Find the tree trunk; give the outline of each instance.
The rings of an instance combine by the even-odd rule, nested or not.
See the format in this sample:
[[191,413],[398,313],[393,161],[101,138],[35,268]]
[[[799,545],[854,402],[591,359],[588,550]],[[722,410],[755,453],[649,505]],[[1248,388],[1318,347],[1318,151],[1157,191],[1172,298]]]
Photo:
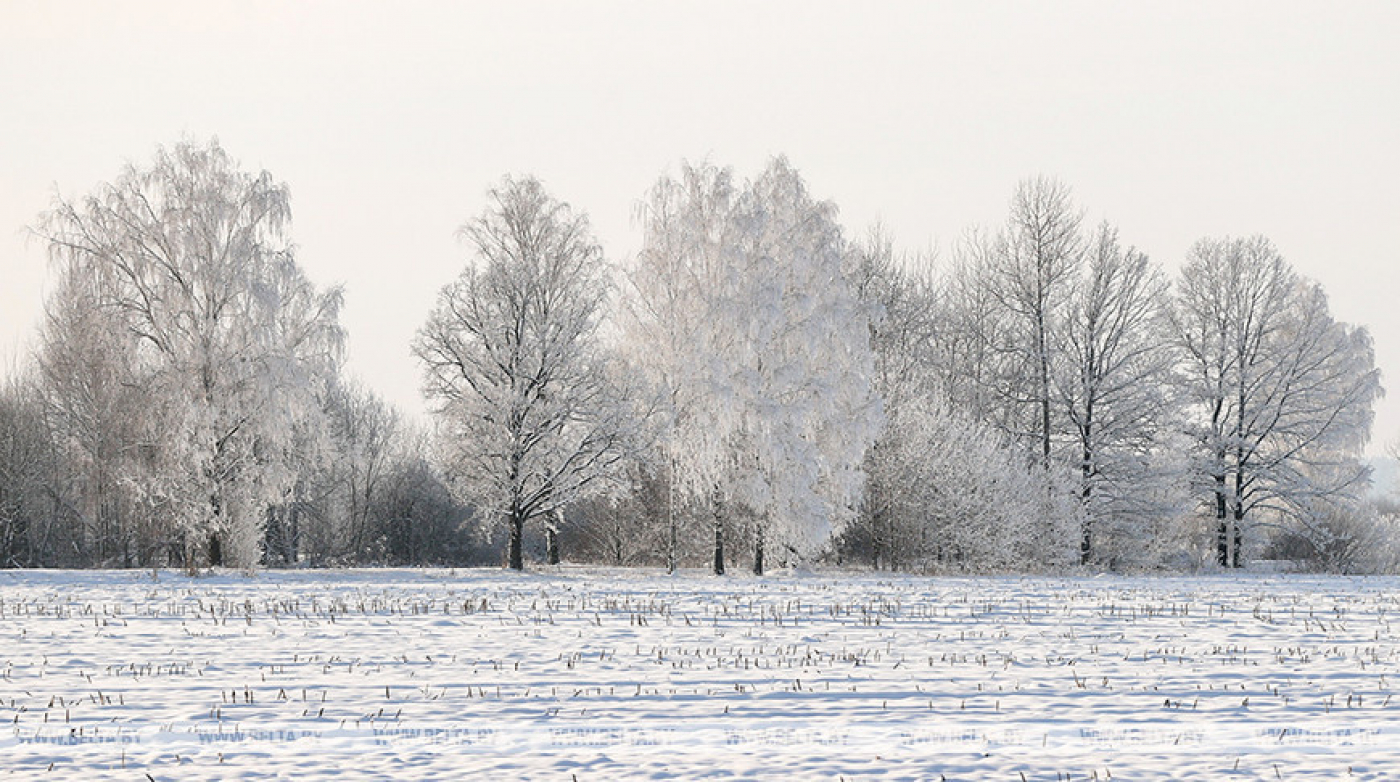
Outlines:
[[724,558],[723,531],[723,503],[720,490],[716,488],[713,500],[713,525],[714,537],[713,570],[715,575],[724,575],[725,571]]
[[1242,369],[1250,364],[1241,356],[1239,360],[1240,371],[1236,413],[1237,419],[1235,430],[1235,437],[1238,443],[1235,447],[1234,463],[1235,469],[1233,503],[1234,507],[1232,559],[1231,566],[1237,569],[1241,566],[1241,549],[1244,512],[1243,501],[1243,490],[1246,456],[1246,452],[1243,445],[1245,432],[1249,430],[1246,425],[1246,404],[1245,375]]
[[1230,527],[1225,488],[1226,477],[1222,474],[1217,474],[1215,478],[1216,485],[1215,490],[1217,527],[1216,556],[1217,564],[1222,567],[1229,567],[1230,561]]
[[183,543],[181,552],[183,569],[186,575],[191,576],[198,576],[198,545],[194,534],[188,531],[183,534]]
[[885,514],[881,503],[882,497],[878,486],[874,481],[867,487],[867,505],[869,509],[870,555],[872,570],[879,571],[885,559],[885,544],[887,539],[893,537],[892,532],[887,529]]
[[1046,314],[1044,310],[1047,295],[1042,286],[1037,296],[1042,311],[1037,314],[1037,325],[1036,334],[1039,365],[1039,399],[1043,466],[1048,471],[1051,464],[1051,435],[1050,431],[1051,411],[1051,393]]
[[760,576],[764,575],[764,540],[762,519],[755,535],[755,543],[753,567],[754,574]]
[[1242,534],[1244,511],[1242,500],[1237,499],[1234,514],[1232,559],[1231,566],[1236,569],[1242,568],[1242,559],[1241,555],[1242,543]]
[[284,557],[289,567],[296,567],[299,562],[299,550],[300,536],[299,532],[300,508],[300,488],[297,492],[297,499],[287,513],[287,523],[286,538],[284,550]]
[[556,510],[551,524],[546,527],[546,560],[549,565],[560,565],[560,555],[558,539],[558,531],[564,520],[563,510]]
[[1043,466],[1048,470],[1051,464],[1050,410],[1048,367],[1048,360],[1042,360],[1042,389],[1041,412],[1042,450]]
[[1091,480],[1094,473],[1094,450],[1092,446],[1092,436],[1094,403],[1091,393],[1086,400],[1084,417],[1085,421],[1081,429],[1082,443],[1082,462],[1081,466],[1082,486],[1081,499],[1084,516],[1082,521],[1081,536],[1080,565],[1088,565],[1092,556],[1092,544],[1091,531],[1093,518],[1091,512],[1092,487]]
[[523,519],[517,511],[512,510],[509,520],[508,568],[517,571],[523,570]]
[[217,533],[210,534],[208,545],[208,556],[210,567],[223,566],[223,550],[221,536]]
[[884,550],[883,549],[883,537],[878,518],[878,514],[873,514],[871,522],[871,562],[872,568],[878,572],[881,568]]
[[672,517],[669,526],[669,533],[667,559],[668,573],[675,574],[678,568],[678,530],[674,517]]
[[1231,566],[1237,569],[1241,567],[1242,529],[1245,512],[1243,504],[1243,479],[1243,453],[1237,457],[1237,466],[1235,474],[1235,494],[1233,502],[1234,507],[1233,522],[1233,542]]
[[1081,524],[1080,565],[1086,565],[1090,562],[1092,555],[1092,519],[1089,513],[1089,506],[1092,489],[1087,483],[1088,478],[1086,469],[1086,483],[1082,490],[1082,501],[1085,514]]
[[667,554],[667,565],[668,573],[675,574],[678,567],[678,535],[677,522],[675,514],[676,495],[675,486],[675,458],[668,459],[667,484],[667,519],[668,527]]

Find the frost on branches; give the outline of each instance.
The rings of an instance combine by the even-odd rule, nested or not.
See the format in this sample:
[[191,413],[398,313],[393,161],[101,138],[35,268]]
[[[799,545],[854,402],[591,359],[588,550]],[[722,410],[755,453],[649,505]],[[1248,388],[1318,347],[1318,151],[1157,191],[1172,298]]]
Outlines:
[[831,204],[812,200],[796,170],[779,157],[755,180],[736,188],[731,171],[710,166],[684,166],[680,179],[663,178],[652,190],[644,210],[645,242],[631,277],[636,297],[632,334],[639,360],[671,403],[666,450],[679,490],[693,500],[711,502],[715,523],[715,571],[724,572],[724,524],[733,507],[750,517],[754,570],[761,573],[768,555],[791,561],[814,552],[852,515],[863,485],[861,461],[881,422],[880,406],[871,386],[872,363],[866,313],[841,269],[845,245]]
[[1079,543],[1080,562],[1130,560],[1129,549],[1141,549],[1143,539],[1158,539],[1153,522],[1173,515],[1172,507],[1180,501],[1179,470],[1172,467],[1172,455],[1181,448],[1171,441],[1170,417],[1175,403],[1170,382],[1171,355],[1163,329],[1163,307],[1169,288],[1164,276],[1145,254],[1119,243],[1117,230],[1105,222],[1087,242],[1083,267],[1075,281],[1067,312],[1055,335],[1058,360],[1053,384],[1068,432],[1066,463],[1076,465],[1084,514]]
[[1215,519],[1215,560],[1222,567],[1241,567],[1246,530],[1257,523],[1298,526],[1305,531],[1322,527],[1328,514],[1353,505],[1368,473],[1358,459],[1369,434],[1373,401],[1382,393],[1368,331],[1333,320],[1321,287],[1297,276],[1270,241],[1258,236],[1245,239],[1203,239],[1192,248],[1182,273],[1172,312],[1173,336],[1183,357],[1182,378],[1191,404],[1190,429],[1196,441],[1194,478]]
[[600,249],[592,238],[586,218],[550,197],[536,179],[507,179],[491,193],[492,206],[461,229],[480,262],[465,268],[458,280],[442,290],[438,305],[416,337],[414,352],[425,365],[425,389],[450,441],[450,471],[460,478],[468,492],[508,525],[508,567],[523,569],[522,541],[526,522],[553,515],[595,483],[623,456],[631,428],[624,405],[627,395],[614,376],[597,334],[607,293]]
[[967,344],[962,337],[956,286],[937,278],[930,258],[896,258],[890,241],[879,230],[852,248],[848,262],[858,292],[872,314],[870,339],[875,356],[875,385],[884,403],[886,422],[865,459],[866,488],[857,522],[849,526],[841,542],[843,554],[867,558],[876,569],[973,572],[1021,570],[1065,566],[1072,530],[1081,517],[1067,471],[1058,464],[1048,471],[1037,459],[1028,459],[1014,438],[973,414],[975,407],[959,387],[969,384]]
[[[87,414],[90,439],[76,445],[89,453],[96,482],[115,481],[135,488],[146,512],[170,518],[187,568],[203,562],[249,567],[258,563],[268,508],[284,496],[293,476],[286,463],[297,421],[315,411],[316,388],[338,367],[342,336],[337,320],[341,293],[315,290],[295,262],[287,233],[290,217],[288,189],[265,172],[247,174],[214,142],[207,145],[184,143],[159,151],[149,168],[127,167],[115,182],[76,202],[60,200],[44,218],[42,232],[61,271],[60,295],[49,314],[44,357],[51,378],[63,376],[71,382],[56,385],[51,404],[76,417]],[[91,396],[81,374],[64,373],[62,365],[102,351],[115,351],[115,366],[86,362],[87,376],[103,384],[102,397]],[[139,401],[117,399],[118,388],[134,394]],[[95,514],[112,512],[98,503],[90,511]],[[112,418],[117,409],[134,420]]]

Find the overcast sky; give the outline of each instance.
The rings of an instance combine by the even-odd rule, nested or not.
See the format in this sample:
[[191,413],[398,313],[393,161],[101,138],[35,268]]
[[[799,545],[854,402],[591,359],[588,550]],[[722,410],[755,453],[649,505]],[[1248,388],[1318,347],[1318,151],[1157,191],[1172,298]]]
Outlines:
[[485,190],[504,173],[534,173],[556,195],[588,213],[609,256],[621,260],[638,245],[632,210],[648,186],[683,159],[707,158],[749,176],[773,154],[787,154],[818,197],[834,200],[853,235],[881,220],[905,249],[949,248],[967,228],[1001,221],[1017,180],[1044,173],[1068,183],[1091,221],[1113,220],[1123,236],[1174,271],[1191,243],[1202,236],[1267,234],[1297,269],[1324,284],[1338,318],[1370,327],[1391,397],[1380,405],[1372,453],[1400,433],[1400,3],[1039,3],[515,2],[23,2],[0,0],[0,358],[6,369],[30,348],[47,284],[45,251],[23,233],[58,191],[73,198],[116,176],[125,161],[147,162],[157,144],[216,136],[247,168],[265,168],[291,186],[298,258],[318,284],[344,284],[351,370],[405,409],[419,413],[418,372],[407,346],[443,287],[467,260],[454,229],[485,206]]

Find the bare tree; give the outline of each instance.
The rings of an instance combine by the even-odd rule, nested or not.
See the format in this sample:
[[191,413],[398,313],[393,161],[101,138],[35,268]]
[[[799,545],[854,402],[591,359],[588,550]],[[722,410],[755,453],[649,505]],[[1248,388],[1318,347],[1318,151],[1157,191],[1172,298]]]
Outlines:
[[1369,434],[1372,405],[1381,391],[1368,332],[1332,320],[1323,291],[1315,284],[1298,278],[1267,238],[1203,239],[1194,246],[1183,269],[1172,317],[1174,339],[1182,353],[1186,392],[1193,407],[1192,428],[1200,450],[1196,472],[1211,498],[1216,522],[1216,562],[1224,567],[1240,567],[1246,524],[1258,511],[1301,524],[1325,507],[1352,503],[1367,474],[1356,459]]
[[1049,468],[1052,451],[1052,412],[1054,405],[1052,375],[1057,329],[1082,260],[1081,215],[1074,207],[1068,187],[1053,179],[1037,178],[1021,182],[1014,194],[1007,225],[989,258],[989,290],[1001,308],[1009,314],[1014,324],[1007,350],[1018,357],[1014,371],[1019,375],[1031,367],[1029,393],[1022,396],[1017,393],[1020,384],[1004,384],[1011,407],[1030,406],[1034,411],[1030,425],[1016,435],[1033,439],[1045,466]]
[[52,564],[58,546],[55,506],[64,501],[56,491],[63,483],[63,466],[54,452],[51,432],[44,419],[43,404],[35,377],[16,373],[0,383],[0,568],[22,567]]
[[353,381],[335,384],[329,400],[330,434],[338,468],[341,489],[344,526],[340,538],[350,553],[365,552],[375,545],[375,537],[379,534],[373,512],[388,471],[395,460],[395,451],[401,432],[400,414],[370,390]]
[[1080,561],[1087,564],[1093,556],[1096,527],[1103,528],[1111,519],[1141,518],[1163,510],[1149,507],[1155,462],[1154,453],[1160,444],[1160,432],[1171,421],[1170,396],[1167,392],[1171,361],[1160,318],[1168,287],[1164,277],[1142,252],[1120,245],[1116,230],[1105,223],[1098,228],[1088,249],[1083,277],[1079,279],[1063,325],[1057,338],[1063,360],[1056,381],[1058,397],[1072,436],[1073,459],[1080,474],[1080,495],[1085,511],[1080,539]]
[[864,464],[866,485],[859,514],[848,538],[862,537],[873,567],[900,568],[917,553],[911,544],[921,533],[914,528],[925,513],[912,505],[921,494],[920,478],[908,459],[925,460],[926,454],[911,455],[928,443],[909,444],[910,422],[922,411],[930,395],[945,399],[938,369],[944,356],[940,352],[949,342],[944,321],[946,305],[936,285],[928,259],[897,259],[890,238],[878,227],[851,248],[847,263],[854,291],[867,308],[874,368],[872,383],[884,406],[885,422],[866,454]]
[[537,179],[506,179],[490,194],[492,205],[461,229],[480,262],[466,268],[457,281],[443,289],[437,306],[415,340],[414,351],[425,367],[425,391],[454,444],[454,471],[488,506],[504,516],[509,532],[508,567],[523,569],[523,529],[529,521],[552,514],[582,494],[623,456],[630,426],[622,403],[625,396],[609,376],[608,361],[598,342],[599,321],[608,292],[600,249],[591,236],[586,218],[550,197]]
[[[160,404],[151,399],[151,371],[130,360],[136,351],[136,341],[113,311],[103,306],[101,281],[66,269],[45,306],[46,313],[36,362],[43,415],[61,462],[51,483],[52,494],[76,523],[74,543],[81,560],[108,566],[142,566],[174,528],[167,529],[159,503],[142,502],[136,487],[151,477],[141,453],[155,442],[157,423],[148,413]],[[160,529],[151,536],[141,535],[138,526]]]
[[1029,397],[1023,354],[1016,348],[1015,323],[999,302],[994,267],[999,240],[974,229],[968,232],[954,247],[952,262],[942,273],[939,289],[947,322],[936,345],[938,356],[933,374],[939,395],[953,407],[967,411],[974,420],[986,422],[1008,433],[1024,431],[1022,406]]
[[467,523],[471,510],[455,500],[444,478],[436,468],[428,453],[431,440],[429,433],[407,428],[400,433],[400,444],[391,463],[387,466],[379,489],[375,492],[372,513],[386,539],[387,554],[390,561],[405,564],[455,564],[479,561],[482,554],[476,529]]

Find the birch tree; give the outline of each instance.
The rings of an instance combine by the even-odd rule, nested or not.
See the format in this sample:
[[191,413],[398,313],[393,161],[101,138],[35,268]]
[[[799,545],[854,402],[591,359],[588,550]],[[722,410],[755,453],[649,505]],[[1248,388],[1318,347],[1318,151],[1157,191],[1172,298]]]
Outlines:
[[649,190],[638,211],[643,234],[642,248],[627,270],[623,333],[632,360],[659,398],[660,431],[657,441],[666,490],[665,525],[667,568],[674,573],[682,546],[679,533],[685,503],[709,505],[712,568],[717,575],[725,572],[725,467],[729,456],[721,434],[710,428],[711,418],[704,412],[716,399],[731,397],[723,367],[717,364],[730,350],[729,335],[710,320],[718,314],[720,292],[729,276],[729,258],[739,226],[736,213],[740,193],[730,170],[711,165],[683,165],[679,178],[663,177]]
[[460,230],[476,257],[455,282],[443,289],[437,305],[416,338],[413,350],[425,367],[425,391],[453,446],[452,471],[507,526],[509,568],[522,569],[525,524],[552,515],[599,481],[626,452],[630,426],[623,403],[626,395],[609,375],[609,362],[599,343],[598,329],[608,291],[601,255],[585,217],[549,196],[538,179],[506,179],[490,193],[491,206]]
[[671,329],[676,337],[667,344],[675,352],[655,359],[654,373],[670,380],[678,458],[685,458],[691,496],[710,495],[716,521],[715,570],[722,573],[724,503],[736,503],[753,516],[753,566],[761,574],[768,553],[800,557],[813,551],[850,517],[862,488],[861,459],[879,424],[879,404],[869,385],[872,370],[866,314],[842,271],[844,243],[832,204],[812,200],[796,170],[780,157],[741,191],[734,190],[730,172],[710,167],[687,170],[679,183],[664,178],[652,194],[645,245],[639,277],[664,280],[665,295],[685,304],[681,321],[667,325],[670,313],[659,298],[646,306],[653,330]]
[[55,477],[53,494],[76,522],[74,544],[85,561],[123,567],[146,564],[151,548],[173,530],[161,529],[148,537],[138,533],[138,525],[161,528],[166,520],[159,503],[144,502],[135,487],[154,477],[141,453],[154,442],[156,421],[147,413],[160,403],[152,400],[149,371],[131,360],[138,344],[111,310],[103,307],[100,280],[65,272],[46,305],[37,359],[42,414],[63,464]]
[[186,566],[193,569],[203,557],[214,564],[255,565],[260,557],[261,533],[268,506],[278,500],[290,478],[284,462],[292,420],[314,406],[313,387],[337,370],[342,336],[337,322],[340,292],[316,290],[297,267],[287,233],[290,220],[289,192],[266,172],[247,173],[215,142],[204,145],[185,142],[159,151],[149,167],[127,166],[116,180],[75,203],[60,198],[42,220],[40,230],[64,274],[95,285],[94,302],[130,339],[123,360],[140,372],[160,441],[148,443],[151,463],[161,468],[142,479],[142,490],[169,508],[180,527]]

